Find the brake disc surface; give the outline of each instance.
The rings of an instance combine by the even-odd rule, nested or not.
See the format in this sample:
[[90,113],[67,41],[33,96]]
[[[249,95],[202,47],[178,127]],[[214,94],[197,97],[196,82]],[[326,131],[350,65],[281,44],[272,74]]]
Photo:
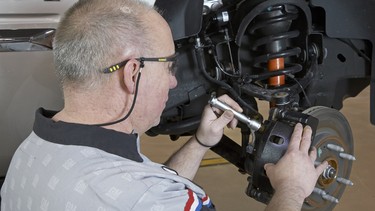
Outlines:
[[356,159],[352,156],[354,151],[353,139],[350,125],[344,116],[337,110],[321,106],[316,106],[306,110],[303,112],[319,119],[319,122],[315,137],[312,144],[317,150],[317,154],[316,165],[325,160],[329,162],[330,168],[325,171],[319,178],[314,191],[305,201],[303,208],[303,210],[322,210],[326,211],[331,210],[335,207],[338,201],[341,197],[347,185],[353,185],[349,179],[352,166],[352,161]]

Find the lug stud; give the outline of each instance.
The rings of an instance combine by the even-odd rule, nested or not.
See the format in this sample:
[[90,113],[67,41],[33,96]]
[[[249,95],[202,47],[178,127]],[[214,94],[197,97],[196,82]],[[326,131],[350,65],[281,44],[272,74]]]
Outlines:
[[323,190],[319,188],[317,188],[315,187],[313,191],[315,193],[319,195],[325,200],[335,203],[338,203],[339,201],[338,199],[333,196],[332,196],[328,194]]
[[338,182],[345,185],[353,186],[354,185],[352,181],[344,178],[338,177],[336,178],[337,182]]
[[322,198],[326,200],[337,204],[339,201],[338,199],[328,194],[324,194],[326,195],[322,195]]
[[355,161],[356,159],[353,155],[345,153],[340,153],[339,156],[344,159],[348,160]]
[[340,146],[333,144],[327,144],[327,148],[333,151],[340,152],[344,152],[344,148],[343,148]]

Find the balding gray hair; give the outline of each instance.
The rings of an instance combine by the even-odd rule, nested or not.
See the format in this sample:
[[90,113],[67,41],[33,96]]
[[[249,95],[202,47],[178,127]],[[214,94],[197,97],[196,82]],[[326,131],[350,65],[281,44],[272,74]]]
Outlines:
[[135,55],[139,55],[149,50],[149,41],[145,24],[144,14],[153,8],[149,5],[137,0],[80,0],[67,11],[61,21],[57,29],[53,44],[54,52],[55,68],[59,79],[64,87],[72,86],[86,89],[89,88],[95,88],[107,82],[110,74],[103,74],[101,70],[118,62],[123,57],[125,52],[129,52]]

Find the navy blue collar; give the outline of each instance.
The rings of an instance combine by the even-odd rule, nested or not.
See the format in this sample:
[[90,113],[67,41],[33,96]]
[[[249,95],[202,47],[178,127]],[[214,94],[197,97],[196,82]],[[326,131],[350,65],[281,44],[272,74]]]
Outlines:
[[39,137],[47,141],[58,144],[85,146],[97,148],[107,152],[113,154],[138,162],[144,162],[138,151],[137,140],[137,134],[127,134],[104,128],[97,126],[85,125],[83,124],[69,123],[61,121],[56,122],[51,119],[57,112],[46,110],[40,107],[36,112],[33,130]]

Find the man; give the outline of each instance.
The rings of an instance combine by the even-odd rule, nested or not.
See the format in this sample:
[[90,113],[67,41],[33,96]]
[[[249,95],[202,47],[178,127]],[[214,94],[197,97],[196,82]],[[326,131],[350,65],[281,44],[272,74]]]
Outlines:
[[[133,0],[113,0],[109,2],[101,0],[81,0],[68,11],[58,27],[54,42],[54,53],[57,74],[62,84],[65,103],[64,107],[59,113],[42,109],[37,110],[33,131],[17,150],[13,158],[1,192],[2,199],[1,210],[128,210],[215,210],[209,198],[203,190],[192,182],[193,178],[206,151],[220,140],[225,126],[236,127],[237,121],[229,110],[222,113],[218,119],[211,107],[207,106],[203,112],[201,124],[195,135],[163,165],[152,162],[139,152],[139,136],[158,123],[168,97],[168,91],[178,84],[170,69],[173,64],[174,46],[170,29],[162,17],[149,6]],[[315,170],[314,163],[316,152],[308,153],[312,130],[297,124],[295,131],[287,153],[277,165],[267,164],[265,168],[275,190],[275,195],[268,207],[269,210],[299,210],[305,198],[311,193],[318,176],[326,166],[326,162]],[[239,111],[243,111],[236,102],[225,95],[219,98]],[[164,58],[161,63],[157,58]]]

